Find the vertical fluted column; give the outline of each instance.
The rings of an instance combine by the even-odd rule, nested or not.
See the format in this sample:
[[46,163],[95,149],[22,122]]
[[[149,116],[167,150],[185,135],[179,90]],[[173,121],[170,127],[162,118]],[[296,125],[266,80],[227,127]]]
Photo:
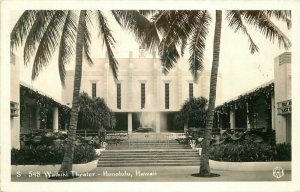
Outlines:
[[58,132],[58,109],[59,108],[55,107],[53,109],[53,127],[52,128],[53,132]]
[[230,113],[230,127],[231,129],[236,128],[235,125],[235,110],[231,110]]
[[128,133],[132,133],[132,114],[130,111],[128,114]]

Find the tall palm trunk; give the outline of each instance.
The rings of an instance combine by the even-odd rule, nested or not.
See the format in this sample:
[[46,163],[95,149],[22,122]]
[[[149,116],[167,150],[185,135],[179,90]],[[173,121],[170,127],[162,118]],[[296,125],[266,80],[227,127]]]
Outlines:
[[77,34],[76,41],[76,60],[75,71],[74,82],[73,97],[71,115],[70,124],[68,134],[68,139],[67,143],[65,147],[65,152],[63,160],[61,167],[59,171],[60,172],[67,174],[69,176],[71,176],[72,167],[74,150],[74,142],[76,139],[76,132],[78,119],[79,103],[79,97],[81,82],[82,72],[83,50],[83,39],[84,33],[83,26],[85,22],[86,18],[86,11],[82,11],[80,12],[79,21]]
[[214,36],[213,57],[211,73],[210,86],[209,102],[207,114],[206,126],[204,134],[204,138],[200,163],[200,175],[205,176],[206,176],[210,175],[209,158],[209,148],[211,137],[211,131],[212,133],[214,115],[215,105],[216,96],[217,80],[219,63],[220,45],[221,36],[222,20],[222,11],[220,10],[216,10],[216,16],[215,31]]

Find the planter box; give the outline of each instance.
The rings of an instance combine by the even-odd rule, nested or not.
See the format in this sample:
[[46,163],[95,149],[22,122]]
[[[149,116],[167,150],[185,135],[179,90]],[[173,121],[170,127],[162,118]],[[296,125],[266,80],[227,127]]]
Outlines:
[[105,151],[105,148],[101,148],[99,149],[95,149],[96,155],[99,156],[101,155],[101,151]]
[[[38,171],[42,173],[45,171],[54,172],[58,171],[60,168],[61,164],[57,164],[53,165],[11,165],[11,175],[17,175],[17,172],[19,172],[23,174],[28,174],[29,171],[33,172],[37,172]],[[82,164],[73,164],[73,169],[71,170],[78,172],[76,173],[81,173],[88,172],[96,168],[97,166],[98,160],[95,160],[88,163]]]
[[280,167],[284,169],[285,170],[291,170],[291,162],[289,161],[285,161],[265,162],[223,162],[219,161],[209,160],[209,164],[212,169],[221,170],[240,171],[270,171],[274,169],[276,167]]

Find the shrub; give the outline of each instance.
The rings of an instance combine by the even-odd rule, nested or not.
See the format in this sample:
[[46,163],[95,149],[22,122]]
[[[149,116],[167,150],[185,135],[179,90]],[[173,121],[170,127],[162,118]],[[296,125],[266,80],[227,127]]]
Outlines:
[[176,124],[178,124],[182,126],[186,123],[191,127],[205,127],[206,115],[206,109],[208,100],[206,98],[202,97],[194,98],[194,97],[185,101],[182,106],[180,110],[177,114],[175,118],[176,120]]
[[274,146],[275,144],[275,134],[274,130],[266,129],[253,129],[251,130],[227,130],[223,132],[221,136],[217,135],[213,137],[212,136],[211,143],[212,145],[216,145],[224,143],[224,144],[231,143],[242,143],[240,142],[247,143],[263,143],[268,144]]
[[229,143],[223,143],[219,145],[212,145],[210,149],[210,159],[219,161],[238,162],[251,162],[258,161],[256,162],[263,161],[291,161],[291,145],[286,143],[279,144],[273,145],[263,142],[260,143],[245,141],[241,142]]
[[280,143],[282,144],[277,144],[276,147],[276,155],[275,157],[277,161],[291,161],[292,157],[291,156],[292,152],[291,154],[291,144],[285,143]]
[[275,159],[275,153],[274,148],[270,145],[263,143],[246,143],[241,142],[239,143],[230,143],[212,146],[211,147],[210,154],[210,158],[213,160],[221,161],[236,162],[241,162],[270,161],[274,161]]
[[[67,138],[67,133],[62,131],[55,133],[54,134],[52,130],[42,130],[32,134],[22,135],[21,138],[22,143],[24,143],[26,147],[27,146],[33,146],[37,147],[41,145],[50,146],[56,146],[64,144],[66,144]],[[76,138],[75,145],[87,144],[95,148],[100,148],[100,142],[98,136],[92,136],[86,137],[78,136],[77,134]],[[22,148],[25,146],[21,144]]]
[[[26,146],[20,149],[12,149],[11,152],[11,164],[14,165],[36,165],[57,164],[61,164],[63,159],[64,151],[64,147],[63,145],[55,146],[51,146],[42,145],[38,146]],[[75,147],[73,162],[75,164],[86,163],[96,159],[96,155],[95,151],[93,147],[88,145],[80,145]]]
[[56,144],[58,140],[59,141],[62,143],[64,142],[67,137],[67,133],[63,131],[60,131],[55,133],[54,134],[52,130],[38,130],[33,134],[27,134],[21,135],[21,143],[23,143],[22,146],[34,146],[45,145],[50,146]]

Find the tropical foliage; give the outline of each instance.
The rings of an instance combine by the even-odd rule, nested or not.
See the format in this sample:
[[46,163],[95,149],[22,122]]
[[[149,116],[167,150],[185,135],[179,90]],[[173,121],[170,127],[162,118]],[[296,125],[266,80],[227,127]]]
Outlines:
[[190,99],[185,101],[182,106],[180,110],[176,116],[176,122],[180,124],[182,126],[186,123],[187,123],[189,127],[205,128],[206,115],[207,99],[203,98],[205,97],[194,98],[194,97]]
[[251,106],[251,104],[260,97],[264,98],[266,103],[267,102],[271,99],[270,98],[274,93],[274,83],[270,83],[269,85],[262,87],[256,89],[252,92],[242,95],[239,96],[238,99],[232,101],[226,102],[220,106],[216,108],[216,111],[223,113],[227,112],[232,109],[237,109],[245,107],[247,104]]
[[274,150],[271,145],[268,145],[264,143],[240,143],[236,144],[230,143],[228,144],[222,144],[218,146],[212,146],[210,149],[210,156],[212,160],[222,161],[237,162],[250,162],[269,161],[273,161],[275,160],[274,155],[275,155]]
[[270,129],[254,129],[244,131],[240,130],[238,131],[230,130],[226,130],[222,135],[218,135],[212,136],[210,146],[210,158],[214,160],[222,161],[239,162],[247,162],[270,161],[291,161],[291,145],[286,143],[280,144],[276,144],[275,139],[275,131]]
[[[30,145],[32,146],[27,146],[20,149],[12,149],[11,152],[11,164],[14,165],[40,165],[57,164],[61,164],[63,160],[64,152],[65,150],[64,145],[53,146],[49,146],[43,145],[34,146]],[[74,154],[74,158],[73,163],[78,164],[87,163],[96,159],[96,155],[95,151],[93,147],[89,145],[77,145],[79,146],[75,146]]]
[[[66,144],[68,140],[68,136],[66,132],[64,131],[53,132],[52,130],[39,130],[35,132],[30,134],[22,134],[21,137],[21,148],[27,147],[30,146],[36,147],[41,145],[48,146],[57,146]],[[89,145],[95,148],[100,148],[101,146],[101,141],[98,136],[85,136],[77,135],[75,140],[74,145],[77,146],[84,144]]]
[[[40,129],[52,129],[52,123],[48,117],[49,113],[53,113],[51,109],[54,107],[57,107],[59,112],[59,119],[58,117],[59,123],[59,128],[61,129],[65,129],[66,125],[66,124],[65,120],[69,119],[70,109],[69,107],[61,104],[55,101],[51,98],[47,96],[43,95],[37,91],[34,90],[22,85],[20,85],[20,108],[21,118],[22,118],[22,114],[25,113],[25,112],[27,105],[25,101],[26,97],[32,99],[35,103],[38,108],[39,106],[39,113],[40,119],[39,117],[40,125]],[[22,119],[21,121],[22,124]]]
[[115,128],[116,120],[111,110],[106,104],[103,98],[98,98],[100,97],[93,98],[89,97],[87,93],[84,92],[80,94],[79,102],[80,104],[79,119],[78,124],[79,128],[84,129],[90,128],[91,129],[99,129],[101,128],[112,129],[114,126]]
[[286,143],[274,145],[272,145],[265,143],[252,143],[246,142],[248,143],[230,143],[217,145],[210,147],[210,156],[212,160],[222,161],[235,162],[253,162],[274,161],[291,161],[291,145]]

